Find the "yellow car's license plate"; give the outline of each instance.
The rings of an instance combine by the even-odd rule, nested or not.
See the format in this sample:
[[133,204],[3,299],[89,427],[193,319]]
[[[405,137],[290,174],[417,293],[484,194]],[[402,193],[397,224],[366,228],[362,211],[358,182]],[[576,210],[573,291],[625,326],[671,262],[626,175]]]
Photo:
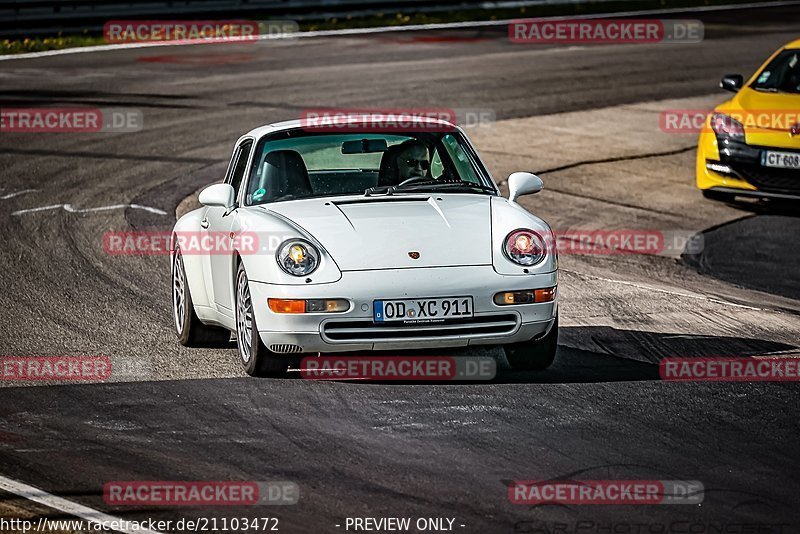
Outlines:
[[800,153],[779,152],[771,151],[763,151],[761,160],[762,166],[779,168],[800,169]]

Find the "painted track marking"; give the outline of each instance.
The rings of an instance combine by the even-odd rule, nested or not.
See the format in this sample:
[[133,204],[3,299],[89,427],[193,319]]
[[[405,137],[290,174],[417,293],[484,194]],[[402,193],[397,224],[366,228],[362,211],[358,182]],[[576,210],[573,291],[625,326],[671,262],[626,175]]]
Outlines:
[[[134,521],[121,519],[51,494],[37,488],[16,480],[0,476],[0,489],[48,507],[96,524],[106,525],[115,524],[120,525],[126,522],[130,523]],[[124,529],[119,529],[115,531],[127,534],[162,534],[156,531],[136,528],[135,529],[128,528]]]
[[47,206],[20,210],[14,212],[10,215],[18,216],[23,214],[62,208],[66,211],[72,213],[86,213],[104,211],[126,208],[138,209],[161,215],[166,215],[166,212],[157,208],[135,204],[119,204],[90,208],[79,209],[75,208],[70,204],[56,204]]

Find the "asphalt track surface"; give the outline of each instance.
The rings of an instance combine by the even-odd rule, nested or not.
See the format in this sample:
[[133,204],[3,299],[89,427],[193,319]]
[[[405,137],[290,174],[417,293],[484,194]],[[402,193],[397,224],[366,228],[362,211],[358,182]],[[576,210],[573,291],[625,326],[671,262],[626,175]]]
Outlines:
[[[0,141],[0,310],[1,355],[108,355],[137,363],[129,378],[112,383],[23,387],[12,382],[0,391],[0,474],[124,518],[279,517],[282,532],[342,532],[346,517],[452,517],[459,532],[551,532],[563,523],[562,531],[601,532],[644,524],[680,533],[688,520],[711,532],[715,525],[759,524],[762,532],[800,532],[797,383],[670,383],[659,380],[657,361],[666,356],[784,354],[798,351],[800,326],[796,253],[797,215],[790,209],[728,207],[707,202],[691,187],[693,152],[687,151],[670,161],[681,180],[651,183],[604,198],[602,185],[570,180],[570,174],[542,173],[546,182],[569,193],[546,191],[522,202],[532,211],[558,224],[621,225],[644,217],[651,227],[672,228],[681,221],[709,228],[720,218],[731,221],[706,233],[708,257],[694,260],[645,255],[573,256],[561,258],[562,330],[557,363],[545,373],[501,373],[493,383],[375,384],[256,379],[244,376],[230,348],[185,349],[175,341],[170,312],[167,258],[108,256],[100,243],[106,230],[170,229],[178,203],[203,185],[220,178],[235,138],[256,125],[297,117],[303,109],[316,106],[489,108],[502,120],[709,94],[725,72],[751,72],[778,46],[800,35],[800,8],[780,8],[702,15],[707,38],[699,44],[542,48],[512,45],[498,29],[311,39],[276,43],[151,48],[12,61],[0,64],[0,103],[12,107],[69,106],[126,107],[143,111],[145,128],[128,134],[2,134]],[[300,503],[291,507],[190,509],[109,507],[102,500],[102,484],[115,480],[292,480],[301,487]],[[505,495],[508,480],[557,478],[590,479],[690,479],[704,482],[705,502],[694,506],[518,506]],[[60,204],[80,210],[127,203],[157,208],[168,215],[128,207],[87,213],[56,209],[14,215],[16,211]],[[543,168],[513,169],[501,151],[486,157],[498,181],[511,170],[547,171]]]

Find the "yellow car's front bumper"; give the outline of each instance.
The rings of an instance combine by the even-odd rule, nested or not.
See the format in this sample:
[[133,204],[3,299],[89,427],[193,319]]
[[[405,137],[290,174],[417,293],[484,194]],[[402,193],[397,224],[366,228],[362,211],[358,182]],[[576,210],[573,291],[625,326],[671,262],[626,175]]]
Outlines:
[[752,135],[746,132],[744,142],[726,138],[711,131],[703,131],[699,138],[696,162],[696,183],[698,188],[704,191],[747,196],[800,199],[800,170],[776,168],[764,166],[762,162],[762,154],[766,151],[776,151],[800,154],[800,137],[790,138],[784,133]]

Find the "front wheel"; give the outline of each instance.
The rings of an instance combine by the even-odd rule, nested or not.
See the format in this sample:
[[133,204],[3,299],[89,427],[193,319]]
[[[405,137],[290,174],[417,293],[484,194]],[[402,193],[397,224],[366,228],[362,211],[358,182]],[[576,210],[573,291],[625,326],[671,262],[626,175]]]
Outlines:
[[281,376],[288,370],[288,364],[266,348],[261,341],[253,312],[253,305],[249,289],[248,279],[242,264],[240,263],[237,271],[236,292],[236,323],[237,329],[236,334],[238,351],[242,365],[247,373],[252,376]]
[[518,371],[545,370],[553,363],[556,355],[558,335],[558,316],[556,316],[554,323],[549,332],[542,338],[525,342],[505,345],[504,349],[507,359],[513,370]]

